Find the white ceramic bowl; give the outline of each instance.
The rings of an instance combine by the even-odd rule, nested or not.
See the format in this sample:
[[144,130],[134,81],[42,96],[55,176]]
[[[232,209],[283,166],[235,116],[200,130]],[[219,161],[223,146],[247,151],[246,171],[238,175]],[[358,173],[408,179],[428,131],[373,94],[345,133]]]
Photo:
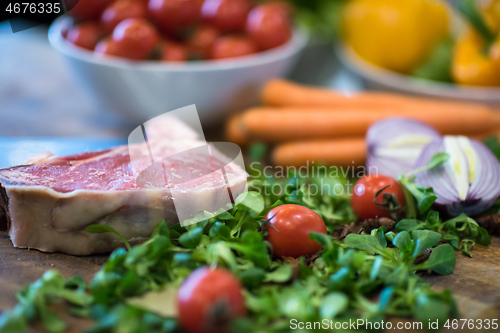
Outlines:
[[210,125],[222,121],[228,113],[248,107],[258,102],[260,89],[265,82],[274,77],[281,77],[287,74],[297,59],[306,42],[302,34],[296,32],[289,42],[280,47],[253,55],[233,59],[216,61],[206,61],[171,64],[149,61],[134,62],[119,58],[97,56],[92,52],[75,46],[65,40],[61,35],[61,29],[66,17],[61,17],[54,21],[49,30],[49,40],[53,47],[61,53],[74,73],[100,104],[107,108],[123,113],[135,121],[143,121],[164,113],[187,105],[196,104],[203,125]]
[[435,82],[416,78],[398,73],[375,66],[358,56],[350,47],[345,44],[340,44],[336,50],[341,62],[353,73],[361,79],[366,87],[371,89],[392,91],[395,92],[434,98],[447,99],[487,104],[493,106],[500,106],[500,88],[467,86],[445,83]]

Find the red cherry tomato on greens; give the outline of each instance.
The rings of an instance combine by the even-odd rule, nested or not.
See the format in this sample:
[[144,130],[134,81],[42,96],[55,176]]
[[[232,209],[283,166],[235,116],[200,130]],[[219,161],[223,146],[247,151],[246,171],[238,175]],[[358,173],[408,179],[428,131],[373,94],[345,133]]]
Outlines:
[[191,52],[203,59],[209,58],[212,47],[215,41],[220,35],[220,31],[215,28],[211,26],[206,25],[202,25],[197,28],[192,35],[188,41],[188,46]]
[[111,4],[115,0],[66,0],[67,8],[71,8],[69,12],[70,15],[79,20],[98,20],[101,14],[106,7]]
[[292,28],[289,11],[287,5],[283,3],[278,2],[274,3],[269,3],[258,6],[249,13],[246,25],[246,30],[248,34],[261,50],[267,50],[281,45],[287,42],[292,37]]
[[150,15],[152,18],[164,33],[172,33],[179,29],[188,27],[197,21],[200,17],[200,2],[196,0],[149,0],[148,6]]
[[383,194],[392,194],[401,207],[404,207],[406,203],[404,193],[402,188],[398,181],[388,176],[382,175],[369,175],[363,177],[357,181],[354,187],[351,203],[354,212],[358,218],[362,220],[379,217],[391,217],[389,209],[378,205],[374,202],[376,193],[383,188],[389,185],[391,185],[376,197],[377,203],[384,203]]
[[244,30],[246,22],[247,16],[251,8],[250,0],[205,0],[205,1],[202,7],[202,16],[203,20],[212,25],[223,32],[240,31]]
[[147,7],[145,2],[138,0],[121,0],[123,1],[118,1],[112,4],[105,9],[101,16],[101,22],[104,29],[110,34],[116,26],[121,22],[126,19],[131,18],[146,18],[147,14]]
[[75,45],[86,49],[93,50],[97,44],[99,40],[103,35],[103,31],[101,27],[98,23],[92,22],[84,22],[80,24],[71,28],[67,35],[67,40]]
[[161,60],[167,62],[183,62],[187,61],[188,57],[188,52],[187,48],[183,45],[172,41],[168,41],[163,45],[161,53]]
[[184,282],[179,290],[177,299],[179,320],[181,325],[189,332],[194,333],[217,332],[228,332],[231,321],[236,318],[244,316],[246,312],[244,298],[241,291],[242,287],[238,279],[229,272],[222,269],[210,269],[206,267],[201,267],[193,272]]
[[112,38],[116,43],[118,50],[119,56],[125,57],[130,59],[139,60],[147,59],[150,54],[160,39],[159,35],[153,25],[144,19],[137,19],[131,18],[123,21],[117,25],[113,32]]
[[222,59],[239,57],[256,53],[258,51],[255,45],[248,37],[238,36],[224,36],[217,39],[214,43],[212,47],[211,54],[211,59]]
[[287,204],[276,207],[269,211],[266,217],[270,225],[267,226],[268,235],[267,239],[273,247],[274,255],[279,256],[287,256],[297,258],[301,256],[312,255],[318,252],[323,247],[308,236],[312,232],[327,234],[327,229],[325,223],[319,215],[307,207],[291,204]]

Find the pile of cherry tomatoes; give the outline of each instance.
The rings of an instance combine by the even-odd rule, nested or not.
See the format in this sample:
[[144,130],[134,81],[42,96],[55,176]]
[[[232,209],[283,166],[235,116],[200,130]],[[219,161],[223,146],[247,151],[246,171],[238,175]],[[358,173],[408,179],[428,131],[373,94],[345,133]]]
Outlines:
[[100,55],[120,57],[135,60],[157,60],[171,62],[182,62],[190,60],[211,60],[231,58],[249,55],[277,47],[289,41],[292,35],[291,9],[287,3],[280,1],[255,4],[250,0],[81,0],[69,12],[75,23],[65,25],[62,31],[63,36],[74,45],[90,50]]

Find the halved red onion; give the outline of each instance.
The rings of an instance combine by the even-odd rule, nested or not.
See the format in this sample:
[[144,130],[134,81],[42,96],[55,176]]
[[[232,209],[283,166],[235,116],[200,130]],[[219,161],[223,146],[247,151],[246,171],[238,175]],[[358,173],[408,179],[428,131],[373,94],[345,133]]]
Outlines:
[[388,118],[373,124],[369,129],[366,135],[366,140],[368,148],[366,165],[368,173],[374,174],[375,173],[391,176],[395,178],[399,174],[408,172],[412,170],[417,159],[420,155],[423,148],[434,139],[440,138],[440,134],[431,127],[421,122],[412,119],[404,118]]
[[434,140],[426,146],[415,164],[415,168],[425,166],[435,154],[443,152],[450,154],[450,160],[437,167],[416,174],[415,183],[426,187],[432,187],[438,198],[434,203],[435,207],[446,212],[451,216],[457,216],[463,213],[470,215],[479,214],[492,206],[500,195],[500,163],[490,150],[483,144],[475,140],[462,136],[447,136]]

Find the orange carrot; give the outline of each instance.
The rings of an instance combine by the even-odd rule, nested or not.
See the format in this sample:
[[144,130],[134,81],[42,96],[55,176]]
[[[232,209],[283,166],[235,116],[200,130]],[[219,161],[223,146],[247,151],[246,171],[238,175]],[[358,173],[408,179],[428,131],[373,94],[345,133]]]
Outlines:
[[471,138],[481,141],[493,137],[497,137],[500,141],[500,128],[494,128],[494,129],[489,131],[485,131],[476,135],[472,135]]
[[239,115],[234,115],[227,121],[225,131],[225,135],[228,142],[231,142],[241,146],[246,146],[249,142],[248,138],[246,137],[243,129],[242,129],[240,117]]
[[439,100],[406,96],[396,94],[379,92],[355,92],[347,96],[334,90],[325,88],[305,86],[282,80],[272,80],[266,84],[261,95],[264,103],[271,106],[300,107],[307,107],[311,108],[318,107],[339,108],[343,110],[369,110],[373,111],[382,110],[391,110],[395,111],[404,110],[417,110],[431,112],[437,112],[457,110],[465,112],[479,112],[490,109],[486,106],[479,104]]
[[252,140],[259,140],[267,142],[275,142],[308,139],[351,137],[359,137],[364,135],[371,124],[385,118],[397,116],[406,117],[422,121],[435,128],[443,134],[451,134],[472,135],[490,131],[500,126],[500,113],[493,112],[488,109],[483,109],[473,113],[462,110],[441,110],[441,112],[429,112],[422,110],[375,110],[371,111],[362,110],[319,109],[293,108],[258,108],[249,110],[241,115],[241,123],[245,136]]
[[273,152],[272,157],[274,165],[287,166],[311,166],[320,164],[329,165],[342,166],[342,167],[363,165],[365,161],[366,147],[364,138],[353,138],[349,139],[325,140],[285,143],[277,146]]

